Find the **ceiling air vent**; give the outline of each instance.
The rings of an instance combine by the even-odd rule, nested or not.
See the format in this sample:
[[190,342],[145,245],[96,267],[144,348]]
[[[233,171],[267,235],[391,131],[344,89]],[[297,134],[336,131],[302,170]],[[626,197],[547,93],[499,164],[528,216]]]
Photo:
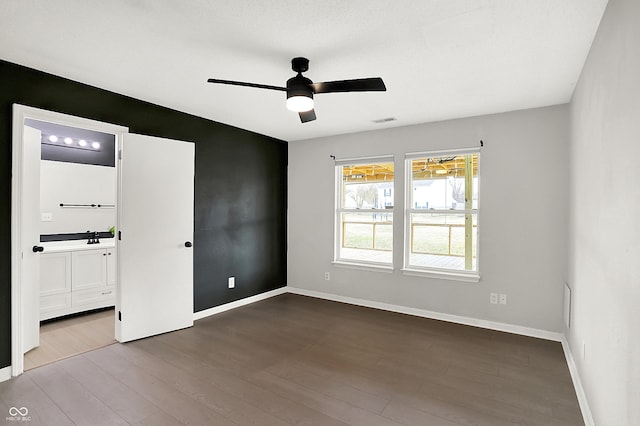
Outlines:
[[377,124],[389,122],[398,120],[394,117],[386,117],[388,118],[384,118],[373,120],[373,122]]

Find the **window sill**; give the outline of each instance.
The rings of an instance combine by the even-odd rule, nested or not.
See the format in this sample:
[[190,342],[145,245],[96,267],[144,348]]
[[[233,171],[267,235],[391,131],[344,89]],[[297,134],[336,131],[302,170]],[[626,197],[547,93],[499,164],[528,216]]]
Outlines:
[[341,260],[337,260],[331,262],[334,266],[339,267],[347,268],[364,270],[376,272],[393,273],[395,269],[391,266],[369,263],[364,263],[352,262]]
[[466,274],[468,273],[459,273],[452,271],[443,271],[425,270],[406,268],[404,268],[401,270],[404,275],[424,277],[435,278],[458,281],[465,282],[480,282],[480,275],[476,273]]

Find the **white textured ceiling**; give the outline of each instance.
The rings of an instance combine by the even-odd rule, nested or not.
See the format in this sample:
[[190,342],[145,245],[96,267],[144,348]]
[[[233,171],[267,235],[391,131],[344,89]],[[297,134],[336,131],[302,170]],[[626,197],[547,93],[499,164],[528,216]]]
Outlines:
[[[288,141],[564,103],[569,101],[606,5],[607,0],[313,0],[190,0],[0,0],[0,58],[168,107]],[[297,55],[310,58],[310,70],[304,75],[315,81],[323,81],[382,76],[388,92],[322,94],[316,96],[317,121],[301,124],[296,114],[285,109],[285,92],[205,83],[210,77],[282,86],[291,75],[290,60]],[[393,117],[397,120],[377,125],[372,120]]]

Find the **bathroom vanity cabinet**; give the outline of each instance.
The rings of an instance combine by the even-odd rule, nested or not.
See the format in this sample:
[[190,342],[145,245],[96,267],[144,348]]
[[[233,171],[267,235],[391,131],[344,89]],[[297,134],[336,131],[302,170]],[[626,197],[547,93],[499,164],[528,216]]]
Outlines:
[[89,245],[56,245],[48,246],[44,244],[45,249],[40,258],[40,320],[44,320],[98,308],[113,306],[115,302],[116,278],[116,268],[115,249],[112,243]]

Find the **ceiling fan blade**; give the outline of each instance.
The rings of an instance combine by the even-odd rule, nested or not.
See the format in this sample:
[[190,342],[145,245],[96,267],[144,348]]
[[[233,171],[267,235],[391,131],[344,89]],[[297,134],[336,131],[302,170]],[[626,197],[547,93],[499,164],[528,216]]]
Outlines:
[[288,90],[286,88],[282,87],[267,85],[252,83],[235,81],[216,79],[211,78],[206,81],[212,83],[232,85],[250,87],[266,89],[284,91]]
[[376,77],[374,78],[369,78],[345,80],[325,82],[313,83],[310,85],[314,93],[351,92],[374,91],[386,91],[386,87],[381,77]]
[[299,112],[300,119],[302,123],[305,123],[311,121],[316,120],[316,116],[315,112],[312,108],[311,110],[304,112]]

